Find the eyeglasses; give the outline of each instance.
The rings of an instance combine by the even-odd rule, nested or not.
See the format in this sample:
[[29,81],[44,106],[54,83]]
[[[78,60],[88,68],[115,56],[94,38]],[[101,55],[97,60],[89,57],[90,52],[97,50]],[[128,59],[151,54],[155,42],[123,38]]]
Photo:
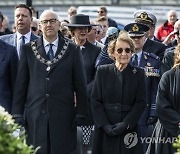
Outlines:
[[119,54],[122,54],[123,51],[127,52],[125,53],[130,53],[131,51],[131,49],[129,48],[124,48],[126,49],[120,48],[118,48],[117,51]]
[[43,20],[40,22],[44,25],[47,25],[48,23],[52,24],[56,23],[57,19],[50,19],[48,20]]
[[37,31],[37,27],[31,27],[32,32],[33,31]]
[[104,13],[104,11],[97,11],[97,13]]

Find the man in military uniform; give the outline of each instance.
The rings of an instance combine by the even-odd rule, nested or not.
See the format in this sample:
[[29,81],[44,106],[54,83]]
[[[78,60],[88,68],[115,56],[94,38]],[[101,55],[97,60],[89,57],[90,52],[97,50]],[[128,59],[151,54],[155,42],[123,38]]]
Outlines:
[[[141,137],[147,137],[148,130],[148,126],[153,124],[156,123],[157,119],[156,114],[156,108],[155,102],[157,90],[159,79],[159,73],[160,61],[159,57],[152,53],[150,53],[144,52],[143,48],[146,41],[146,33],[149,29],[149,27],[143,24],[137,23],[133,23],[126,25],[124,29],[127,31],[133,42],[135,47],[135,55],[134,53],[131,60],[131,64],[137,67],[144,69],[146,77],[147,100],[147,105],[143,114],[139,122],[139,126],[141,134]],[[145,153],[146,147],[146,143],[143,143],[143,149]]]
[[154,35],[156,22],[157,22],[157,17],[156,19],[155,15],[148,11],[144,10],[139,10],[135,12],[134,15],[135,22],[139,23],[144,24],[149,27],[149,30],[145,33],[147,33],[147,39],[143,47],[143,50],[144,52],[153,53],[158,56],[159,56],[161,60],[163,58],[166,46],[157,39]]

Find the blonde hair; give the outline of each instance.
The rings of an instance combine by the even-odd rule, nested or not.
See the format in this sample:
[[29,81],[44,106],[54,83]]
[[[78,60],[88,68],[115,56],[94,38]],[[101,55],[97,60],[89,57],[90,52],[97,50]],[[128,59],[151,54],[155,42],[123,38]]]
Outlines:
[[123,41],[129,44],[131,51],[132,52],[136,51],[135,50],[135,48],[131,38],[128,36],[127,32],[123,31],[122,30],[119,34],[118,38],[114,40],[112,40],[109,44],[108,49],[107,53],[108,52],[110,58],[114,60],[115,60],[114,55],[115,47],[117,42],[122,41]]
[[178,44],[175,49],[174,54],[174,64],[173,68],[174,68],[180,65],[180,58],[177,57],[180,56],[180,44]]

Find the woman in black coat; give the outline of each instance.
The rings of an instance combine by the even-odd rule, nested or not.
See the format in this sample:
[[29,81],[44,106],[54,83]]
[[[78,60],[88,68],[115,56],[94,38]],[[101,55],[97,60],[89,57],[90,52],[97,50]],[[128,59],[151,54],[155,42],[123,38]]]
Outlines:
[[143,112],[146,102],[146,96],[145,79],[144,72],[142,69],[134,67],[128,64],[131,58],[132,54],[134,50],[134,46],[131,40],[125,32],[121,32],[118,37],[117,40],[113,40],[108,48],[108,52],[110,56],[116,62],[113,64],[105,65],[98,67],[98,68],[92,93],[92,109],[95,122],[95,129],[93,143],[93,154],[128,154],[132,153],[137,154],[142,154],[142,149],[138,131],[138,122]]
[[80,46],[82,55],[83,56],[84,64],[86,72],[87,83],[88,101],[88,118],[86,122],[85,122],[83,126],[81,126],[83,134],[83,149],[84,153],[87,153],[87,150],[91,149],[90,144],[91,146],[91,141],[90,141],[92,133],[94,122],[92,115],[91,106],[91,96],[92,88],[94,83],[94,79],[96,71],[95,64],[97,57],[99,54],[101,50],[101,48],[96,46],[96,45],[90,43],[87,39],[88,32],[91,30],[92,25],[91,25],[89,20],[89,16],[81,14],[77,14],[79,15],[74,15],[71,19],[71,23],[69,24],[68,25],[70,31],[74,42],[75,42],[76,45]]
[[180,45],[178,45],[175,51],[174,64],[173,68],[165,73],[163,75],[160,81],[157,96],[156,103],[157,107],[156,107],[159,120],[160,123],[157,124],[157,136],[155,137],[158,137],[162,139],[164,138],[164,142],[157,143],[156,154],[173,154],[176,150],[172,147],[172,143],[176,137],[180,134],[180,83]]

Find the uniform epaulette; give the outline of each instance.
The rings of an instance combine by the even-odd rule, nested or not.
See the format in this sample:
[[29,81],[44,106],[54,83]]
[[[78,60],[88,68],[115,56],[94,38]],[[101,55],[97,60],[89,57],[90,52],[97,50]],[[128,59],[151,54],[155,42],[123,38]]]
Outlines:
[[158,56],[153,53],[144,52],[144,55],[148,57],[150,57],[154,59],[160,60],[159,56]]

